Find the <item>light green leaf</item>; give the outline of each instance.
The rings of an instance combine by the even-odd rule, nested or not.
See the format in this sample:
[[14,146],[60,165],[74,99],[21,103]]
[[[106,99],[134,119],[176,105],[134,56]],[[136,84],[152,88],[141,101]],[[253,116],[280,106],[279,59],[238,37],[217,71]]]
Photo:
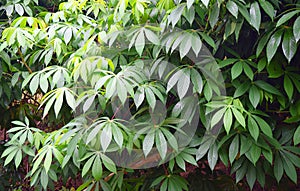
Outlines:
[[147,134],[144,139],[143,144],[143,151],[146,158],[147,156],[150,152],[154,144],[154,134],[155,136],[154,132],[151,132]]
[[103,154],[102,153],[101,158],[103,163],[106,168],[110,171],[114,173],[117,173],[117,170],[115,164],[110,158]]
[[191,48],[191,41],[192,39],[190,34],[186,33],[185,35],[184,33],[184,38],[182,40],[180,44],[179,50],[180,56],[181,59],[188,54],[188,53]]
[[72,29],[68,27],[65,31],[64,36],[64,40],[67,45],[70,41],[72,37]]
[[91,166],[94,161],[94,160],[96,157],[96,155],[95,155],[91,157],[84,165],[82,169],[82,176],[83,178],[88,171],[89,171]]
[[58,92],[56,96],[56,101],[54,105],[54,110],[56,117],[57,117],[61,109],[63,102],[64,95],[64,91],[63,90],[59,92]]
[[17,13],[21,16],[24,14],[24,10],[21,4],[15,4],[15,9]]
[[164,160],[166,156],[167,152],[167,142],[163,134],[159,129],[156,133],[155,139],[156,147],[160,155],[162,160]]
[[150,88],[146,88],[145,91],[146,95],[146,99],[149,105],[152,109],[154,109],[156,104],[156,98],[154,94],[151,90]]
[[52,161],[52,149],[49,145],[48,148],[44,163],[44,166],[46,174],[47,174],[50,168]]
[[106,151],[111,142],[112,138],[112,133],[111,124],[108,122],[103,129],[101,134],[100,139],[101,146],[104,152]]
[[201,0],[202,3],[207,7],[208,7],[208,5],[210,1],[211,0]]
[[232,123],[232,113],[230,108],[227,108],[226,112],[225,112],[223,120],[224,124],[224,127],[227,133],[228,134],[229,134]]
[[95,158],[92,168],[92,174],[96,181],[100,180],[100,179],[102,176],[102,163],[100,159],[100,157],[98,154]]
[[233,107],[232,110],[233,113],[238,122],[244,127],[245,127],[245,119],[241,112],[237,110],[237,109]]
[[144,30],[141,30],[138,35],[135,42],[135,48],[137,52],[140,56],[142,55],[145,44]]
[[177,89],[179,98],[182,99],[183,99],[187,92],[189,88],[190,84],[190,70],[188,69],[183,69],[181,73],[182,74],[179,79],[177,85]]

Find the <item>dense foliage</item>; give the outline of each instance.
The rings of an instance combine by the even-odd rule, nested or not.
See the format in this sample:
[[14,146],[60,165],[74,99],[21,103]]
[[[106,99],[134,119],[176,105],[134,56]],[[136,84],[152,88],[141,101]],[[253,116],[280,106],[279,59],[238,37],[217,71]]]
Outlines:
[[[279,1],[275,0],[131,0],[71,0],[67,1],[5,0],[0,2],[1,23],[0,28],[0,96],[1,128],[7,130],[8,136],[4,133],[2,149],[0,189],[60,189],[72,180],[77,190],[170,190],[211,190],[215,189],[234,190],[245,188],[245,181],[251,189],[261,187],[272,188],[290,181],[297,185],[297,170],[300,166],[300,128],[299,124],[300,118],[300,52],[299,48],[300,32],[300,2],[296,0]],[[115,160],[117,154],[122,155],[121,148],[129,152],[136,149],[142,151],[143,160],[124,164]],[[166,105],[166,117],[162,119],[154,114],[159,104]],[[182,130],[187,125],[192,126],[194,117],[199,122],[191,136]],[[205,169],[206,175],[190,171],[191,165],[198,166],[198,170]],[[131,114],[130,120],[119,111],[127,108]],[[185,172],[196,174],[196,179],[186,179]],[[218,66],[224,79],[225,95],[218,71]],[[185,139],[190,136],[189,143],[181,145],[180,139]],[[225,175],[228,169],[235,182]],[[221,173],[214,168],[225,165]],[[214,59],[206,52],[205,45],[212,53]],[[150,156],[155,148],[159,156]],[[161,80],[153,79],[152,75],[159,76]],[[215,182],[209,178],[219,176]],[[153,168],[140,170],[148,165]],[[174,68],[168,69],[168,61]],[[129,123],[133,118],[135,123]]]

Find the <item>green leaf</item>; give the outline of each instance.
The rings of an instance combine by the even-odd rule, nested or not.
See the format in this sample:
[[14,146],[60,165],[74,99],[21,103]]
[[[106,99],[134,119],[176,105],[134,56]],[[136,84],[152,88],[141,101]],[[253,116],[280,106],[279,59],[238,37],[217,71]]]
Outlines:
[[232,141],[229,148],[229,160],[231,164],[232,164],[236,157],[239,151],[239,135],[236,135],[234,139]]
[[253,81],[253,79],[254,75],[252,70],[250,66],[249,65],[245,63],[243,66],[244,72],[248,78],[252,81]]
[[143,144],[143,151],[146,158],[147,156],[150,152],[154,144],[154,134],[155,136],[154,132],[151,132],[147,134],[144,139]]
[[255,2],[251,4],[250,11],[250,23],[259,33],[259,29],[261,22],[261,15],[259,6],[258,2]]
[[188,54],[188,53],[191,48],[191,42],[192,38],[190,37],[192,37],[189,33],[185,33],[187,34],[184,34],[184,36],[180,44],[179,50],[180,56],[181,59]]
[[52,149],[49,145],[48,148],[44,163],[44,166],[46,174],[47,174],[51,166],[52,162]]
[[298,17],[295,21],[293,27],[293,31],[294,37],[297,43],[300,39],[300,31],[299,33],[300,29],[300,16],[298,16]]
[[257,66],[258,72],[260,72],[265,68],[267,64],[267,60],[266,57],[262,57],[264,58],[260,59]]
[[103,163],[106,168],[110,171],[114,173],[117,173],[117,170],[115,164],[110,158],[103,154],[102,153],[101,158]]
[[248,167],[247,171],[248,171],[246,175],[246,177],[248,184],[250,188],[250,190],[252,190],[256,179],[256,168],[251,165],[248,165]]
[[232,111],[235,117],[240,124],[244,127],[245,127],[245,119],[241,112],[236,109],[237,108],[232,107]]
[[24,14],[24,10],[21,4],[15,4],[15,9],[17,13],[21,16]]
[[292,30],[287,29],[284,34],[282,45],[282,49],[285,56],[288,60],[288,62],[290,62],[294,56],[296,52],[297,48],[297,44],[292,32]]
[[140,56],[142,55],[145,44],[145,39],[143,30],[141,30],[138,35],[135,42],[135,48],[137,52]]
[[104,152],[106,151],[111,142],[112,138],[112,133],[111,124],[108,122],[103,129],[101,134],[100,136],[100,140],[101,146]]
[[279,30],[275,32],[271,37],[268,42],[266,50],[267,50],[267,59],[268,63],[269,63],[275,54],[278,48],[281,41],[283,30]]
[[113,137],[115,141],[120,148],[122,148],[124,138],[122,132],[119,128],[118,126],[113,123],[112,124],[112,131]]
[[14,158],[15,160],[15,165],[17,169],[20,164],[22,160],[22,151],[23,150],[19,149]]
[[250,87],[250,83],[246,82],[241,84],[236,88],[234,95],[234,99],[235,98],[239,97],[243,95],[248,91]]
[[261,155],[261,148],[255,144],[252,144],[252,145],[249,151],[250,153],[250,154],[252,161],[251,161],[253,164],[254,166],[260,157]]
[[210,149],[208,153],[208,158],[207,156],[209,167],[210,165],[210,169],[213,170],[217,162],[218,158],[218,149],[216,144],[213,144],[213,145]]
[[288,96],[289,100],[291,100],[293,96],[294,87],[291,80],[288,75],[285,75],[284,78],[284,88]]
[[30,83],[30,90],[32,94],[35,94],[37,90],[39,83],[39,79],[40,75],[35,75],[32,79]]
[[64,36],[64,40],[67,45],[70,41],[72,37],[72,29],[71,28],[67,28],[65,31]]
[[260,80],[258,80],[254,82],[255,84],[256,85],[260,88],[272,94],[273,94],[277,95],[282,96],[282,95],[278,89],[277,89],[273,86],[264,81]]
[[223,120],[224,124],[224,127],[227,133],[228,134],[229,134],[232,123],[232,113],[230,108],[228,108],[225,113],[224,116]]
[[46,190],[48,183],[49,179],[47,174],[44,169],[43,171],[42,169],[40,179],[42,187]]
[[278,21],[276,25],[276,27],[278,27],[286,22],[292,18],[292,17],[300,12],[300,10],[294,10],[296,11],[292,11],[283,15]]
[[164,160],[166,156],[167,152],[167,142],[163,134],[159,129],[156,133],[155,139],[156,145],[156,147],[160,155],[162,160]]
[[204,7],[208,7],[208,5],[210,1],[211,0],[201,0],[201,2],[206,6]]
[[259,0],[259,3],[260,5],[267,14],[272,20],[273,21],[275,13],[275,11],[273,5],[269,2],[265,0]]
[[218,123],[219,123],[225,112],[227,108],[226,109],[225,107],[221,109],[216,112],[213,116],[211,120],[211,127],[213,127]]
[[250,116],[248,118],[248,128],[251,135],[254,139],[256,141],[257,141],[259,134],[259,129],[257,124],[255,120]]
[[238,15],[238,9],[239,11],[238,7],[234,1],[229,0],[226,4],[226,7],[231,14],[237,19]]
[[251,116],[255,119],[259,126],[262,132],[266,135],[272,138],[273,137],[272,132],[272,130],[270,126],[266,121],[259,117],[254,115]]
[[211,26],[211,29],[212,27],[213,29],[216,24],[219,18],[219,16],[220,8],[218,4],[220,3],[216,2],[215,2],[213,6],[212,6],[210,10],[211,10],[211,11],[209,15],[209,22]]
[[156,45],[159,45],[160,42],[158,37],[155,33],[148,29],[144,29],[145,33],[146,36],[148,40],[152,43]]
[[293,137],[294,145],[298,145],[300,142],[300,127],[299,125],[295,132]]
[[96,155],[95,155],[91,157],[84,165],[82,169],[82,177],[84,177],[86,173],[90,170],[91,166],[94,161],[94,160],[96,157]]
[[265,34],[259,41],[256,51],[256,54],[257,58],[259,56],[266,45],[269,39],[272,34],[273,33],[269,32]]
[[100,157],[98,154],[95,158],[92,168],[92,174],[96,181],[100,180],[100,179],[102,176],[102,163],[100,159]]
[[188,69],[183,69],[181,73],[181,75],[178,81],[177,86],[178,95],[180,99],[183,99],[187,92],[189,88],[190,84],[190,70]]
[[61,91],[57,93],[56,96],[56,101],[54,105],[54,110],[56,118],[57,117],[62,107],[64,94],[64,91]]
[[232,80],[233,80],[239,76],[242,72],[243,68],[243,62],[239,61],[240,62],[235,63],[231,69],[231,74]]
[[152,109],[154,109],[156,104],[156,98],[154,94],[151,90],[150,88],[146,88],[145,91],[146,95],[146,99],[149,105]]
[[295,167],[290,160],[291,159],[286,158],[288,157],[283,156],[282,158],[284,170],[289,178],[296,184],[297,184],[297,173]]
[[278,154],[275,156],[274,169],[274,175],[278,183],[279,183],[279,182],[283,175],[283,164],[280,156]]
[[260,93],[258,89],[255,85],[252,85],[249,91],[249,99],[254,108],[256,108],[260,100]]

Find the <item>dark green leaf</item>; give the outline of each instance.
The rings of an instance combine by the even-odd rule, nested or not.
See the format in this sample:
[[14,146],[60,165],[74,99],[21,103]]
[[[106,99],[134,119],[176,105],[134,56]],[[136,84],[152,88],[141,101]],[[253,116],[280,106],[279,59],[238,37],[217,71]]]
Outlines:
[[239,137],[237,134],[234,139],[232,141],[229,148],[229,159],[231,164],[232,164],[236,157],[239,151]]
[[296,52],[297,48],[297,44],[292,32],[292,30],[287,29],[284,34],[282,45],[282,49],[285,56],[288,60],[288,62],[290,62],[294,56]]
[[268,42],[266,50],[267,50],[267,56],[268,64],[274,56],[278,48],[281,41],[282,37],[283,30],[279,30],[275,32],[271,37]]
[[259,5],[257,2],[255,2],[251,4],[250,11],[250,23],[259,33],[259,29],[261,21],[261,15]]

